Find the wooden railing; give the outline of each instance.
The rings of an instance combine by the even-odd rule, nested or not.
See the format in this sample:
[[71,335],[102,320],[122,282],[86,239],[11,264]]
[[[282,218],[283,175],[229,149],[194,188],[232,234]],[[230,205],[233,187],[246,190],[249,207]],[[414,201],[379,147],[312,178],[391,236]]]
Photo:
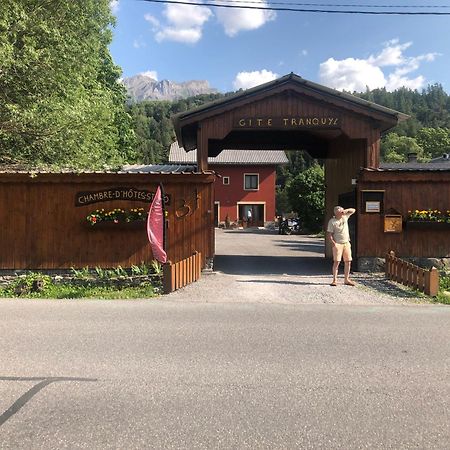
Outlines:
[[175,263],[168,261],[163,267],[163,285],[164,293],[167,294],[183,287],[199,279],[201,274],[202,264],[202,260],[201,253],[195,252],[192,256]]
[[430,296],[437,296],[439,289],[439,271],[434,267],[429,270],[421,268],[413,264],[396,257],[394,252],[392,251],[386,255],[385,269],[386,277],[387,278],[418,290]]

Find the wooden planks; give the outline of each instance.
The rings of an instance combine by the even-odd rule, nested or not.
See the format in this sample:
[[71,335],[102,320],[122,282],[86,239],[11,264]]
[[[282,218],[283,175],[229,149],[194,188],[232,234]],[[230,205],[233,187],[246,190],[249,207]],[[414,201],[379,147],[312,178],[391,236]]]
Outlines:
[[[71,267],[114,267],[118,265],[125,267],[151,262],[153,258],[143,222],[140,227],[121,227],[117,229],[92,227],[86,222],[86,216],[97,209],[111,210],[115,208],[129,209],[141,207],[148,211],[149,202],[114,200],[79,207],[75,206],[76,192],[107,189],[116,186],[130,187],[155,191],[159,182],[163,182],[165,189],[172,201],[167,207],[167,251],[169,260],[176,262],[192,255],[194,250],[198,250],[204,259],[213,257],[213,241],[214,229],[209,222],[210,200],[212,196],[214,176],[206,174],[177,175],[125,174],[39,174],[34,177],[17,174],[1,174],[0,180],[0,269],[67,269]],[[190,208],[189,214],[184,215],[181,205],[187,203]]]
[[198,280],[201,276],[202,262],[203,261],[201,253],[195,251],[191,256],[175,263],[168,261],[163,267],[163,285],[164,293],[167,294],[186,286]]

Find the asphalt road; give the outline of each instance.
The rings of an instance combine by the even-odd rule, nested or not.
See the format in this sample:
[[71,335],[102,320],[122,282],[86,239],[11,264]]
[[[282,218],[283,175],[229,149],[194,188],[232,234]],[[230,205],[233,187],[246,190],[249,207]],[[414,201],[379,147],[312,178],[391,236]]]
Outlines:
[[450,308],[441,305],[415,304],[395,292],[385,292],[385,282],[370,286],[360,277],[356,288],[329,287],[329,264],[320,256],[321,242],[312,238],[243,233],[221,234],[218,240],[217,275],[204,276],[199,283],[160,299],[132,301],[81,301],[0,300],[0,449],[145,449],[149,448],[212,449],[450,449]]
[[440,306],[377,306],[175,303],[168,301],[50,301],[2,300],[0,304],[0,449],[118,448],[201,448],[410,449],[448,449],[450,440],[450,309]]

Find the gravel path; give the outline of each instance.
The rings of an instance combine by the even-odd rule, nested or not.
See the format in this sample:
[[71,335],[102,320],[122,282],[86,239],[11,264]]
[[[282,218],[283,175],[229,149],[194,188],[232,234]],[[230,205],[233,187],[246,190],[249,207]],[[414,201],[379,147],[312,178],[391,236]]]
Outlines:
[[323,239],[310,236],[280,236],[273,231],[263,230],[236,230],[230,231],[216,230],[216,248],[215,271],[210,274],[206,274],[197,282],[164,298],[173,301],[180,301],[218,303],[228,302],[248,303],[317,304],[329,303],[347,305],[411,304],[426,303],[425,300],[412,297],[410,291],[395,283],[384,280],[383,274],[370,274],[354,273],[353,278],[357,283],[356,287],[344,286],[342,274],[339,281],[341,284],[336,287],[331,287],[330,262],[323,257]]

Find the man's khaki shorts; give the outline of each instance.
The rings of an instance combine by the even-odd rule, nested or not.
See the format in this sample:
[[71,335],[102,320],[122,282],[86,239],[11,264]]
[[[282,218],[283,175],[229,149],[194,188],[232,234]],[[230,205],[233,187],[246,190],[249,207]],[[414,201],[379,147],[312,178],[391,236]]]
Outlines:
[[333,260],[336,261],[341,261],[343,257],[344,262],[348,262],[352,261],[351,245],[350,242],[348,242],[344,244],[335,243],[337,244],[333,247]]

